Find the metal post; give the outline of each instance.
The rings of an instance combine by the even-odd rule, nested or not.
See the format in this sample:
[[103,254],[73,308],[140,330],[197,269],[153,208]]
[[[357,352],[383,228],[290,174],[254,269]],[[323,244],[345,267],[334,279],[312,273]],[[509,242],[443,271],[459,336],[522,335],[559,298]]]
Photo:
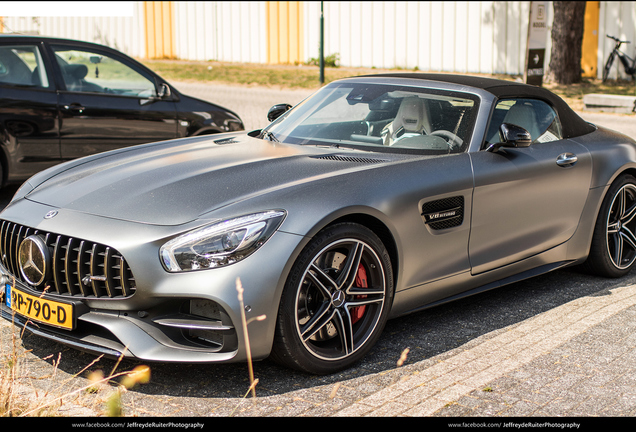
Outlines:
[[320,37],[319,58],[320,76],[319,81],[320,79],[320,85],[324,85],[324,11],[323,7],[324,5],[322,0],[321,3],[320,26]]

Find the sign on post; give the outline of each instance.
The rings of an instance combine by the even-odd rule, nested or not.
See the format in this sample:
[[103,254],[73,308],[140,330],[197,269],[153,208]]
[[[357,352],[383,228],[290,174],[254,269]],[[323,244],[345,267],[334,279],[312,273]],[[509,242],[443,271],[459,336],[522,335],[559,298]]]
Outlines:
[[530,7],[528,33],[528,40],[526,54],[526,61],[524,73],[524,82],[541,87],[544,73],[544,63],[547,40],[547,10],[548,2],[544,1],[532,1]]

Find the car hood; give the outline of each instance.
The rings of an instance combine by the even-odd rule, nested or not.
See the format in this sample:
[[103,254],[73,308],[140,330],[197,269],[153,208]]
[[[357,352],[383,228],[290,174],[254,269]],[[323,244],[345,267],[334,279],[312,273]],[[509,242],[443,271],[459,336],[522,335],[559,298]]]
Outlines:
[[189,138],[100,155],[83,160],[77,160],[75,166],[57,173],[27,194],[26,199],[51,206],[105,217],[158,225],[180,225],[194,220],[209,212],[245,199],[345,172],[369,168],[385,161],[382,155],[358,157],[341,156],[328,149],[279,143],[239,135],[221,139],[209,138]]

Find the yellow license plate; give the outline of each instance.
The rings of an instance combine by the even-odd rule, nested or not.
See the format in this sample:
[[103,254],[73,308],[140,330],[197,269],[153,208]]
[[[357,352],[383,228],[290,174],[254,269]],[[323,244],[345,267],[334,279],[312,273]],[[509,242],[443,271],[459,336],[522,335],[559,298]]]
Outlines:
[[28,294],[7,284],[5,288],[5,304],[15,312],[32,320],[43,323],[67,329],[72,330],[74,321],[72,304],[63,303]]

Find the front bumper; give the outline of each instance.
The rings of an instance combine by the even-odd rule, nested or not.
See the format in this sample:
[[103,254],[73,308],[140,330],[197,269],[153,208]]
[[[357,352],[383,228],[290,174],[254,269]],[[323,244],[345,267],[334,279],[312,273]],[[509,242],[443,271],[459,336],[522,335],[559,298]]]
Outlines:
[[163,362],[224,362],[234,359],[238,352],[238,341],[235,329],[228,315],[213,302],[199,299],[177,298],[166,302],[162,302],[147,311],[122,311],[90,309],[81,302],[74,302],[84,307],[75,307],[76,323],[74,330],[67,330],[31,320],[27,317],[17,313],[7,306],[4,296],[6,285],[14,283],[16,288],[23,292],[36,296],[39,294],[6,276],[6,270],[0,268],[3,274],[0,312],[3,318],[13,322],[13,324],[34,334],[75,348],[87,352],[104,355],[111,358],[126,357]]
[[[221,268],[173,274],[166,272],[161,265],[157,248],[165,241],[166,227],[141,227],[120,221],[108,221],[94,216],[73,214],[61,225],[61,210],[55,225],[50,221],[39,229],[66,235],[70,235],[69,226],[78,237],[106,244],[118,249],[126,258],[136,279],[136,292],[128,298],[82,298],[78,300],[62,295],[46,295],[57,301],[73,301],[80,304],[73,331],[28,320],[7,307],[3,300],[0,308],[2,317],[39,336],[88,352],[114,357],[129,357],[145,361],[168,362],[211,363],[243,361],[247,359],[240,309],[243,305],[239,302],[235,284],[239,277],[245,289],[244,298],[247,319],[265,314],[266,320],[253,322],[248,326],[252,359],[258,360],[267,357],[271,351],[281,294],[289,268],[306,239],[301,236],[280,232],[275,233],[256,253],[241,262]],[[18,280],[14,282],[11,272],[1,265],[2,286],[8,282],[15,283],[19,290],[32,295],[42,295]],[[46,214],[47,207],[31,202],[30,207],[41,207],[34,214]],[[19,223],[33,226],[34,222],[23,215]],[[68,224],[69,220],[80,217],[82,223]],[[2,217],[12,217],[6,211]],[[32,212],[19,212],[26,216]]]

